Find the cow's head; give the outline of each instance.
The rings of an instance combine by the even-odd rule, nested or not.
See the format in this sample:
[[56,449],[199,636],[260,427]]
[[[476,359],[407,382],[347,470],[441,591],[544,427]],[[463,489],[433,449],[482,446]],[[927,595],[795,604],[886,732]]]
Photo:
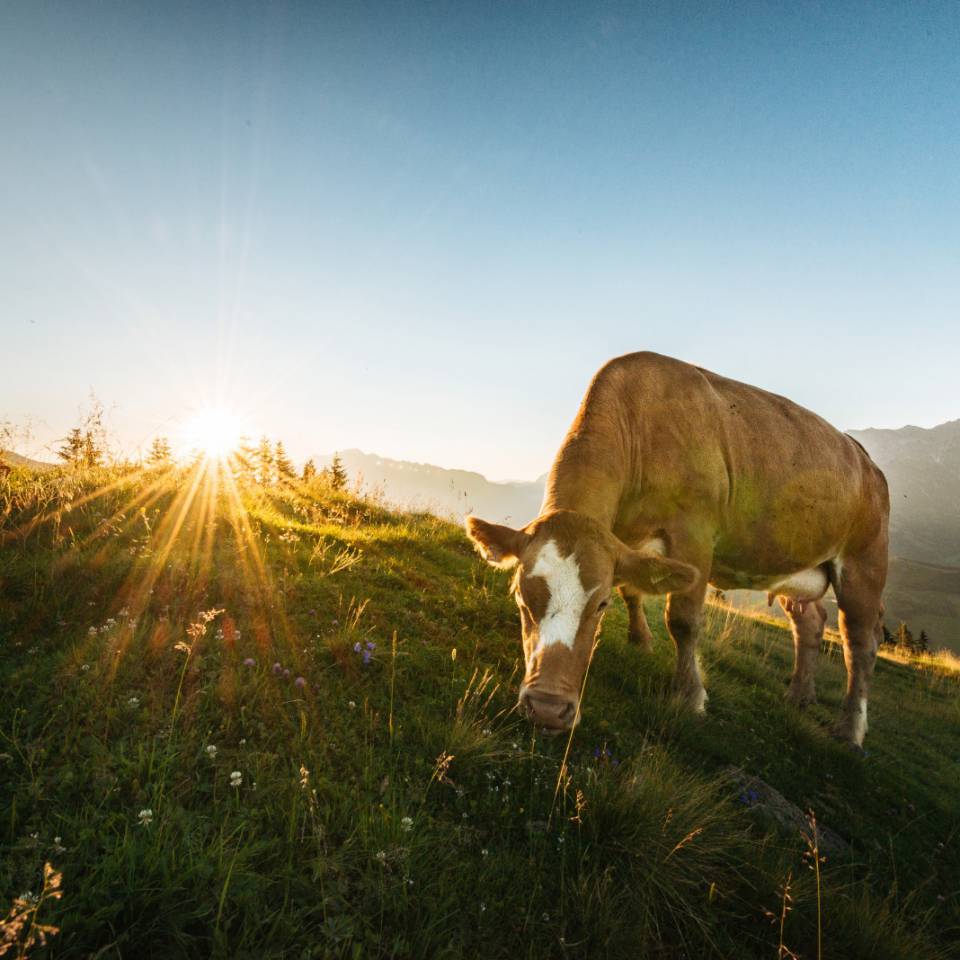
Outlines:
[[688,589],[699,577],[696,568],[676,560],[632,550],[594,520],[572,511],[562,510],[543,515],[519,531],[470,516],[465,520],[468,534],[488,563],[503,568],[517,566],[511,589],[520,610],[526,670],[519,697],[521,709],[539,726],[556,731],[569,730],[579,719],[579,695],[597,634],[613,588],[625,584],[645,594],[661,594]]

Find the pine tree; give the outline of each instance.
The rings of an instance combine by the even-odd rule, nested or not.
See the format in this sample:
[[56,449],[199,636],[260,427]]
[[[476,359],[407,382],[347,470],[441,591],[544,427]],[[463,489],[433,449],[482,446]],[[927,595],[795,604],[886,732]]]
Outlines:
[[885,624],[882,624],[882,634],[881,645],[891,646],[895,643],[895,639],[893,635],[886,626]]
[[915,641],[912,633],[904,622],[901,621],[898,629],[897,638],[897,645],[910,652],[915,651]]
[[262,436],[255,453],[256,480],[262,485],[271,485],[274,481],[274,459],[271,444],[266,436]]
[[295,478],[296,474],[293,464],[287,455],[282,441],[278,441],[275,446],[274,459],[274,463],[276,470],[277,480],[282,481]]
[[165,467],[171,465],[172,461],[172,452],[169,441],[165,436],[156,436],[152,442],[147,454],[147,461],[151,466],[158,467]]
[[75,465],[82,465],[84,453],[84,438],[82,429],[75,426],[63,440],[63,445],[58,451],[58,456],[67,463]]
[[244,436],[240,438],[238,447],[230,460],[236,475],[244,482],[255,482],[256,476],[257,449],[251,445],[249,438]]
[[328,475],[330,487],[334,490],[344,490],[348,481],[348,476],[339,453],[335,453],[330,466]]
[[91,431],[87,431],[84,436],[84,443],[83,454],[84,464],[88,467],[98,467],[102,465],[103,461],[103,452],[97,442],[97,440]]
[[105,459],[107,444],[106,430],[103,422],[104,414],[103,405],[91,391],[89,412],[84,416],[82,424],[83,432],[83,449],[82,464],[87,467],[98,467],[102,465]]
[[926,630],[921,630],[916,642],[917,653],[928,653],[930,648],[929,638],[925,631]]
[[316,477],[317,472],[314,460],[311,458],[304,463],[302,474],[302,479],[305,481],[310,481]]

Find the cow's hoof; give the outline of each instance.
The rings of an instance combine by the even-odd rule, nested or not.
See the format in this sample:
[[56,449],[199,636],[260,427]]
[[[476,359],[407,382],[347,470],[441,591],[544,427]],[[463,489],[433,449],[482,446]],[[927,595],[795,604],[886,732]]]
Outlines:
[[708,698],[705,690],[701,687],[693,690],[677,690],[676,697],[678,703],[682,709],[699,716],[705,715],[706,711],[706,703]]
[[862,753],[862,745],[864,736],[866,732],[865,724],[856,718],[842,717],[831,729],[831,736],[835,739],[846,744],[857,751]]

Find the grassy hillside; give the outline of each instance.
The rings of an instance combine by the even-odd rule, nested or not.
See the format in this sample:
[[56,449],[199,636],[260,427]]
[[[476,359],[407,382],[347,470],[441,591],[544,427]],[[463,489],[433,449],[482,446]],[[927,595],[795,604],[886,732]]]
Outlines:
[[[781,627],[711,607],[702,658],[711,702],[706,720],[677,713],[670,698],[671,648],[650,605],[659,644],[650,659],[627,645],[623,608],[611,610],[591,669],[582,724],[571,741],[540,737],[512,712],[520,669],[517,618],[502,575],[481,564],[458,529],[428,516],[400,515],[320,486],[236,489],[227,478],[202,473],[43,475],[15,471],[0,480],[0,901],[4,936],[21,945],[49,924],[47,954],[60,957],[744,957],[929,958],[956,955],[960,945],[960,838],[957,834],[960,757],[958,678],[945,661],[914,665],[884,659],[877,668],[866,754],[851,752],[826,734],[843,689],[842,656],[829,644],[818,673],[821,704],[800,716],[781,703],[790,663],[790,637]],[[771,826],[755,796],[722,776],[731,763],[757,775],[848,841],[849,851],[815,856],[809,836]]]

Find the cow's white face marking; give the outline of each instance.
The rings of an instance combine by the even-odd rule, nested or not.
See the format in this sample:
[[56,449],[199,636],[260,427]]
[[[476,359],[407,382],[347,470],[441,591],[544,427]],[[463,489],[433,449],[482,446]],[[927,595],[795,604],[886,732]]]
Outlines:
[[550,539],[541,549],[529,575],[545,579],[549,592],[547,609],[538,626],[539,642],[533,656],[539,655],[546,647],[559,643],[572,650],[587,601],[597,588],[586,591],[581,581],[579,566],[573,553],[565,557],[561,557],[554,541]]

